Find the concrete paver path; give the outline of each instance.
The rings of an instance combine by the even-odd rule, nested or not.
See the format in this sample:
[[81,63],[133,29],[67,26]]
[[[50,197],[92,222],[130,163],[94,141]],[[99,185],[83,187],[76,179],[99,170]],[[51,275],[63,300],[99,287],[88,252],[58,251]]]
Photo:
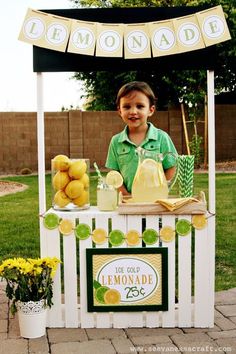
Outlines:
[[17,315],[14,319],[9,313],[8,300],[5,295],[4,288],[4,284],[0,282],[0,354],[99,354],[164,353],[181,353],[185,354],[192,353],[217,353],[236,354],[236,288],[215,293],[215,328],[146,328],[112,329],[84,329],[48,328],[46,335],[40,338],[28,340],[20,337]]

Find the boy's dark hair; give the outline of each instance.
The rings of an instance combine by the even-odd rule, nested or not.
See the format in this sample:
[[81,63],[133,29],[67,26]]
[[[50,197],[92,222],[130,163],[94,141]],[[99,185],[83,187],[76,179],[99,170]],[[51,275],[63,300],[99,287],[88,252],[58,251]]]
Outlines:
[[151,106],[155,105],[156,101],[156,98],[152,90],[149,85],[145,82],[137,81],[132,81],[134,82],[130,82],[122,86],[118,92],[116,102],[117,107],[118,107],[120,103],[120,99],[125,96],[127,96],[130,92],[135,91],[139,91],[146,95],[148,98],[150,102],[150,106]]

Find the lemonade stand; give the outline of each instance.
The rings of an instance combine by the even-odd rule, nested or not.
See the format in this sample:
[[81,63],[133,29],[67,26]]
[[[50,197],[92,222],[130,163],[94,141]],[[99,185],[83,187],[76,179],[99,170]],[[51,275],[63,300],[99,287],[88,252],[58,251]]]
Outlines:
[[[54,50],[42,49],[43,43],[34,47],[34,70],[37,74],[37,107],[39,195],[41,256],[56,256],[62,260],[64,274],[62,287],[61,266],[57,272],[54,283],[54,305],[49,312],[47,323],[49,327],[115,328],[138,327],[214,327],[214,275],[215,253],[215,131],[214,108],[214,43],[209,44],[210,38],[206,46],[194,47],[186,53],[186,47],[182,46],[182,53],[165,56],[142,57],[129,56],[129,60],[115,55],[83,55],[83,51],[63,54],[64,49],[58,47]],[[109,70],[117,68],[124,70],[142,70],[146,66],[154,70],[157,67],[164,72],[170,69],[207,69],[208,115],[209,197],[207,210],[176,209],[168,210],[163,205],[151,211],[139,206],[134,210],[121,203],[120,209],[103,211],[95,206],[89,206],[88,195],[88,178],[85,176],[82,184],[78,182],[72,172],[63,176],[65,184],[72,183],[86,192],[76,204],[73,186],[56,198],[54,208],[46,211],[45,182],[45,155],[43,93],[43,72],[58,71]],[[54,15],[69,19],[78,19],[84,21],[94,21],[116,23],[140,23],[193,15],[199,8],[182,7],[178,8],[87,9],[47,10],[47,16]],[[77,207],[69,211],[60,209],[63,198],[68,199]],[[57,192],[64,188],[56,176],[60,169],[55,167],[54,186]],[[201,12],[197,18],[202,22],[205,13]],[[104,194],[105,188],[100,188],[99,192]],[[196,57],[194,49],[200,49]],[[82,163],[85,175],[87,167]],[[83,162],[87,156],[80,156]],[[62,288],[65,297],[62,302]],[[77,210],[81,205],[83,210]],[[44,45],[49,48],[48,42]]]

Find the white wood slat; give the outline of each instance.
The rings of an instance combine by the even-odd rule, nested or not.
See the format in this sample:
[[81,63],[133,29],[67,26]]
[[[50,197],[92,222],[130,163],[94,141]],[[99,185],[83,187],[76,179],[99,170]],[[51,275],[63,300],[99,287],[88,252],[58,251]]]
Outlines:
[[[128,328],[129,326],[129,320],[127,314],[127,312],[113,312],[112,320],[113,322],[112,326],[115,328]],[[112,218],[112,230],[117,229],[118,229],[124,232],[125,235],[127,231],[127,216],[125,215],[121,215],[117,214],[116,216]],[[120,246],[115,248],[126,248],[127,246],[126,242],[125,242]]]
[[[175,327],[175,272],[175,241],[174,241],[167,243],[163,242],[161,247],[167,247],[168,249],[168,311],[163,311],[162,316],[162,326],[165,327]],[[169,226],[173,227],[174,230],[175,228],[175,217],[174,215],[168,216],[170,215],[163,215],[162,218],[162,227],[165,226]]]
[[[96,313],[96,327],[99,328],[109,328],[111,327],[110,314],[109,312],[103,312],[105,313],[98,312],[100,313]],[[107,214],[103,215],[97,215],[95,221],[95,228],[101,228],[105,230],[106,230],[108,236],[109,230],[108,224],[109,222],[109,215],[105,215]],[[108,237],[106,241],[106,242],[100,245],[96,244],[95,248],[108,248]]]
[[209,310],[208,314],[209,318],[209,327],[214,327],[214,313],[215,293],[215,216],[211,215],[208,219],[207,232],[208,248],[209,266]]
[[[86,249],[88,248],[92,248],[92,240],[90,236],[88,239],[79,241],[80,268],[80,310],[81,324],[81,328],[91,328],[95,327],[95,320],[94,315],[92,312],[88,312],[87,309],[87,272],[86,253]],[[86,214],[80,214],[78,215],[79,223],[83,223],[88,224],[91,228],[92,230],[92,216],[86,216]]]
[[[139,312],[129,312],[128,315],[128,327],[144,327],[144,316],[143,312]],[[130,230],[135,230],[142,234],[142,219],[140,216],[136,215],[129,215],[127,218],[127,232]],[[142,240],[140,237],[140,241],[138,245],[134,247],[138,247],[141,248],[142,246]],[[130,246],[126,246],[129,248],[130,248]],[[127,312],[126,315],[127,317]]]
[[[179,327],[191,327],[192,322],[191,315],[191,231],[188,235],[184,236],[178,236],[178,323]],[[191,216],[186,215],[182,215],[177,219],[185,219],[191,222]]]
[[[148,311],[146,314],[146,327],[155,328],[155,327],[159,327],[159,324],[161,313],[160,311]],[[146,218],[146,229],[150,228],[155,229],[158,233],[159,235],[159,216],[157,215],[147,215]],[[155,244],[151,245],[146,245],[147,249],[149,247],[159,247],[159,237],[157,241]]]
[[194,301],[195,305],[194,318],[194,327],[208,327],[209,319],[209,298],[210,294],[209,287],[209,283],[210,279],[209,274],[209,268],[210,264],[209,257],[209,250],[211,245],[209,245],[209,240],[207,236],[207,227],[201,230],[195,230],[195,282]]
[[[48,310],[47,327],[63,327],[64,323],[62,319],[62,311],[61,288],[61,265],[59,264],[54,278],[53,289],[53,304],[52,308]],[[61,260],[60,249],[60,235],[58,229],[49,230],[43,226],[43,236],[46,247],[44,247],[44,250],[47,250],[47,254],[42,255],[42,257],[56,257]]]
[[[74,328],[78,327],[78,290],[77,286],[78,282],[77,269],[76,241],[76,240],[73,232],[67,236],[63,236],[63,252],[64,274],[64,282],[65,304],[65,328]],[[68,219],[72,221],[75,227],[75,219],[67,213],[64,219]]]

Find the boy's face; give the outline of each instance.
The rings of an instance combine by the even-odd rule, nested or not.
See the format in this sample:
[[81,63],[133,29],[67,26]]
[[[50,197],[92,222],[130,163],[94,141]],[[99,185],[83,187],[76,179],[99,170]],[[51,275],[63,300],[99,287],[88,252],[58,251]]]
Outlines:
[[155,106],[150,106],[150,102],[148,97],[143,93],[139,91],[131,91],[128,95],[121,98],[118,110],[119,113],[125,123],[131,129],[138,128],[143,125],[146,125],[148,117],[149,117],[153,114],[155,110]]

